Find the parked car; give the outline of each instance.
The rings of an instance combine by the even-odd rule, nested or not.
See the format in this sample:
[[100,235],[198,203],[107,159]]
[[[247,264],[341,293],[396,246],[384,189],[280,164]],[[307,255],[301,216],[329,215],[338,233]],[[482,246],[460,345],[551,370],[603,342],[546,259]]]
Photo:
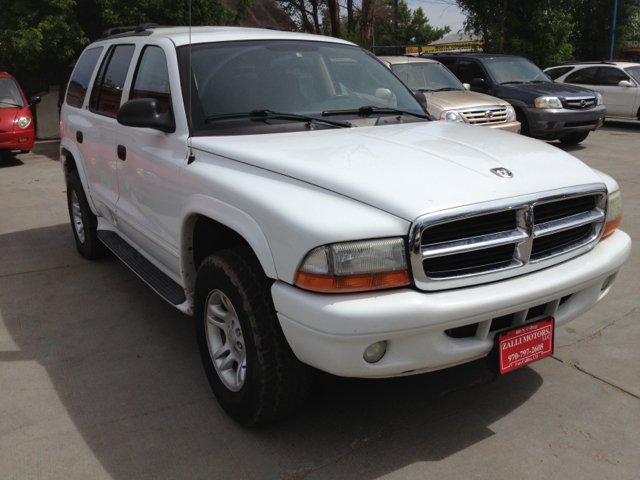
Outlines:
[[620,52],[619,59],[625,61],[636,62],[636,63],[640,62],[640,49],[625,49]]
[[561,83],[583,86],[596,90],[602,97],[609,117],[640,119],[640,63],[620,62],[583,62],[567,63],[559,66],[550,67],[544,71],[557,83]]
[[33,147],[35,139],[35,132],[33,122],[33,116],[30,110],[30,107],[40,102],[40,97],[32,97],[29,105],[18,83],[14,77],[5,72],[0,72],[0,152],[15,150],[19,150],[23,153],[29,152]]
[[383,64],[357,45],[330,37],[261,29],[221,27],[140,28],[137,32],[108,36],[85,47],[72,75],[61,116],[61,153],[72,232],[80,255],[95,260],[111,250],[165,300],[195,319],[196,339],[207,377],[220,406],[242,425],[256,425],[280,418],[302,404],[310,389],[313,367],[339,376],[377,378],[408,375],[445,368],[485,357],[491,368],[503,373],[552,354],[554,331],[589,310],[609,292],[632,247],[629,235],[619,230],[623,199],[616,181],[550,144],[462,123],[433,121],[410,90]]
[[586,139],[590,131],[594,131],[603,124],[606,111],[601,98],[596,92],[582,87],[554,84],[550,78],[535,65],[525,58],[514,56],[483,53],[439,53],[428,56],[439,61],[449,68],[463,83],[469,83],[472,90],[494,96],[507,101],[516,109],[517,118],[522,123],[522,134],[545,140],[558,139],[565,144],[577,144]]
[[412,91],[419,91],[425,95],[427,103],[427,111],[437,119],[485,126],[516,133],[520,133],[521,125],[516,119],[515,109],[506,101],[486,95],[469,91],[469,85],[464,85],[445,67],[439,62],[429,59],[405,56],[382,56],[378,59],[386,64]]

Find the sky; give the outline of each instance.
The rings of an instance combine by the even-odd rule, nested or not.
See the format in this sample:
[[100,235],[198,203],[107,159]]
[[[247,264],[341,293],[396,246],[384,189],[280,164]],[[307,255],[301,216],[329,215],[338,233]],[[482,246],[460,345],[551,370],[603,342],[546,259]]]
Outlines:
[[465,17],[460,11],[456,5],[450,5],[447,0],[406,0],[411,10],[421,7],[429,20],[429,24],[433,27],[440,28],[449,25],[451,29],[452,33],[462,30]]

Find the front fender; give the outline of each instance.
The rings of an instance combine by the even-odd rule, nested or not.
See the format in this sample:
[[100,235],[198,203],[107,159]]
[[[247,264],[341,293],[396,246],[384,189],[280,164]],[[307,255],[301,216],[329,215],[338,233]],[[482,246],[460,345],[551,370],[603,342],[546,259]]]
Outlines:
[[270,278],[277,279],[278,275],[268,242],[261,228],[249,215],[235,207],[214,198],[203,195],[195,195],[190,197],[182,211],[181,242],[181,273],[186,293],[192,293],[195,287],[196,269],[192,248],[194,227],[196,220],[201,216],[205,216],[226,226],[238,233],[246,240],[258,258],[265,273]]

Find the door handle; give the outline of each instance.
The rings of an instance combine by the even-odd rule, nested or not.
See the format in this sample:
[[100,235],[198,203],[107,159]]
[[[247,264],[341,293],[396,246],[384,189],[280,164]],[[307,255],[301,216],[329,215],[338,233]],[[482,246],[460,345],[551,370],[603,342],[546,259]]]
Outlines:
[[126,159],[126,148],[122,145],[118,145],[117,148],[117,154],[119,159],[125,161]]
[[76,138],[78,143],[82,144],[83,142],[83,133],[81,131],[77,131],[76,134]]

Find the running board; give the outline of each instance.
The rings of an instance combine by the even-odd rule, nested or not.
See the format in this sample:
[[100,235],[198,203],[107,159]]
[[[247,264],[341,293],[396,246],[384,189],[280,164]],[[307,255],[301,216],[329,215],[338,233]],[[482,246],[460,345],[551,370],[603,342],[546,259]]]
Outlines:
[[186,298],[183,288],[155,266],[114,231],[99,230],[97,233],[100,240],[105,245],[143,280],[153,289],[170,303],[177,306],[185,302]]

